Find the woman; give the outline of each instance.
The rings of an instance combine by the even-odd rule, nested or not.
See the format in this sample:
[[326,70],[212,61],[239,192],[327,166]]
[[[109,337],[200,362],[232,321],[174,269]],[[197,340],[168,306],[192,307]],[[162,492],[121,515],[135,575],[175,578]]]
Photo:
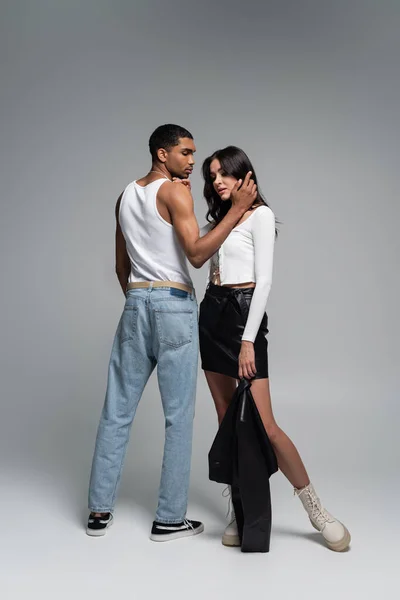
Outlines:
[[[207,290],[200,307],[200,348],[202,365],[214,402],[220,424],[234,394],[238,379],[244,378],[251,381],[251,392],[268,436],[276,454],[279,468],[293,486],[295,494],[300,498],[314,528],[320,531],[328,547],[336,551],[344,551],[350,543],[350,535],[345,526],[324,509],[310,481],[306,470],[295,446],[275,421],[272,409],[269,384],[267,344],[267,316],[265,312],[268,297],[271,286],[274,244],[276,233],[274,215],[259,191],[254,205],[243,217],[211,260]],[[250,160],[242,150],[232,145],[215,152],[203,163],[204,195],[208,205],[207,219],[211,228],[222,219],[231,206],[231,191],[238,180],[244,179],[247,172],[251,170],[253,180],[257,185],[257,178]],[[248,308],[247,321],[238,302],[233,313],[223,301],[233,291],[228,288],[240,289]],[[235,515],[232,511],[230,522],[223,535],[222,542],[230,547],[240,545]]]

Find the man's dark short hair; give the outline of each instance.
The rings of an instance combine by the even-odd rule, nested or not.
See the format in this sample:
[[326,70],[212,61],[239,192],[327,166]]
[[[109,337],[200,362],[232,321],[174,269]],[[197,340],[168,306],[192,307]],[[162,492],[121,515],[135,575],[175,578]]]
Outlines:
[[157,153],[158,149],[163,148],[166,150],[170,150],[174,146],[178,145],[180,138],[188,138],[193,139],[192,134],[186,129],[178,125],[170,124],[166,124],[158,127],[151,135],[149,141],[149,147],[153,160],[157,160]]

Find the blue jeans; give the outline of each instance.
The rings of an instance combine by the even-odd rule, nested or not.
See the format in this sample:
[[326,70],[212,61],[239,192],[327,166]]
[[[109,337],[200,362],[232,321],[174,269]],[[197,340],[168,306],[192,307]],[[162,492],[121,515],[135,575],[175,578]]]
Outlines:
[[158,505],[155,520],[166,523],[178,523],[185,519],[189,484],[198,357],[198,333],[197,302],[194,294],[170,288],[150,288],[128,290],[124,308],[116,333],[110,358],[106,396],[98,429],[89,487],[89,509],[94,512],[113,512],[131,426],[140,399],[146,384],[156,364],[159,388],[165,417],[165,443]]

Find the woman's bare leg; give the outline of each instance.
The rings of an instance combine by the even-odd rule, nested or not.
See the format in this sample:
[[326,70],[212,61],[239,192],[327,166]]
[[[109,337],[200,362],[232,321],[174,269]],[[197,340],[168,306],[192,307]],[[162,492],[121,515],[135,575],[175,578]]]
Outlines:
[[214,401],[218,419],[218,424],[220,424],[224,416],[236,389],[236,379],[221,374],[208,371],[204,371],[212,397]]
[[256,405],[259,412],[268,436],[274,448],[280,469],[294,487],[298,489],[305,487],[310,483],[309,477],[299,454],[293,443],[283,430],[279,427],[275,420],[272,409],[269,383],[269,379],[256,379],[251,381],[251,391]]

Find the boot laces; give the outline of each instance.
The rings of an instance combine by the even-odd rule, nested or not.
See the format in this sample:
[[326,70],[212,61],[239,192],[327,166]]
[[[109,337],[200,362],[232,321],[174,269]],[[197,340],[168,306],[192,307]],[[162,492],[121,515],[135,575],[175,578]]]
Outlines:
[[232,500],[231,493],[228,485],[222,492],[222,496],[225,498],[229,498],[228,503],[228,507],[226,515],[226,519],[230,518],[229,519],[229,525],[231,525],[236,519],[232,504]]
[[316,521],[321,528],[328,522],[332,521],[331,515],[322,507],[320,500],[309,488],[305,488],[298,493],[299,497],[303,493],[305,493],[305,498],[309,514],[312,519]]

